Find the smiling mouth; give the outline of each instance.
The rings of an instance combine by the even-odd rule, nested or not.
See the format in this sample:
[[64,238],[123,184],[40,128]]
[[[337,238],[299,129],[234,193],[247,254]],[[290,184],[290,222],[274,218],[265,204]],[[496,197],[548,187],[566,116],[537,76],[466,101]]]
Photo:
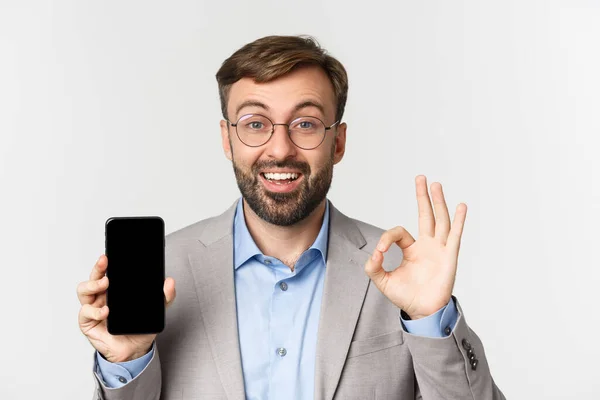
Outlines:
[[298,173],[276,173],[264,172],[260,174],[266,180],[273,183],[278,184],[288,184],[300,178],[302,174]]

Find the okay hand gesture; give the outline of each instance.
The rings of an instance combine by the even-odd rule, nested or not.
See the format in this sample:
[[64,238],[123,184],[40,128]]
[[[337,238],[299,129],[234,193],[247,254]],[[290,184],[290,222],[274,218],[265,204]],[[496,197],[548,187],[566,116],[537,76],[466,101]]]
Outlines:
[[[385,296],[414,320],[431,315],[448,304],[451,297],[456,275],[459,248],[467,210],[466,204],[462,203],[457,206],[452,226],[450,226],[450,217],[440,183],[432,183],[431,188],[435,216],[428,193],[426,176],[420,175],[415,178],[419,217],[419,235],[417,240],[400,225],[383,233],[377,248],[365,266],[365,271],[377,287]],[[382,266],[385,253],[394,242],[403,250],[403,260],[395,270],[389,272],[384,270]]]

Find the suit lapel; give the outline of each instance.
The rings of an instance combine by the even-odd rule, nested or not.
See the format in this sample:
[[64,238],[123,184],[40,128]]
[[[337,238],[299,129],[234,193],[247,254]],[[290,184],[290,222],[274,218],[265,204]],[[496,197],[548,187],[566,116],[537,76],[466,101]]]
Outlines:
[[364,271],[364,265],[370,254],[359,249],[367,243],[354,222],[334,208],[330,202],[331,210],[330,229],[327,262],[318,334],[315,373],[315,400],[328,400],[332,399],[336,390],[351,342],[369,282],[369,278]]
[[221,215],[213,219],[203,231],[196,246],[189,252],[189,257],[202,316],[206,332],[220,379],[229,400],[244,400],[245,395],[238,332],[234,280],[233,255],[233,242],[232,229],[237,200],[230,208]]

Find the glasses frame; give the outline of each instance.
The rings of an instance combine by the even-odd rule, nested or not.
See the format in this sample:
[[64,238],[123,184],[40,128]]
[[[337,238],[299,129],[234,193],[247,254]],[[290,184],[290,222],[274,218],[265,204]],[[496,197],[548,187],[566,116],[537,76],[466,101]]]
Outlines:
[[[291,142],[297,147],[304,150],[311,150],[315,149],[321,145],[326,137],[327,131],[331,130],[334,126],[340,123],[340,120],[339,120],[328,126],[319,118],[312,116],[304,116],[298,117],[286,124],[282,123],[275,123],[269,118],[261,114],[252,113],[248,114],[245,114],[239,117],[236,123],[232,123],[231,121],[226,118],[227,123],[236,129],[236,135],[241,142],[245,145],[249,147],[260,147],[266,145],[270,141],[274,134],[275,126],[282,125],[287,127],[287,132]],[[305,118],[313,118],[319,121],[324,125],[325,131],[321,140],[316,146],[309,148],[302,147],[297,144],[291,139],[291,135],[290,126],[291,125],[298,120]],[[271,123],[272,127],[269,137],[265,142],[259,145],[249,145],[242,140],[239,134],[237,127],[239,121],[248,116],[259,116],[264,118]]]

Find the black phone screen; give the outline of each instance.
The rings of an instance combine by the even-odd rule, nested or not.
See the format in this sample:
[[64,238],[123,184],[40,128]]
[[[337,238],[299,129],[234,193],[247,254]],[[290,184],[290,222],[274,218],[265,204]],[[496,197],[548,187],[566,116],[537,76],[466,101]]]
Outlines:
[[107,293],[107,304],[109,311],[107,322],[107,331],[113,335],[124,334],[136,334],[159,333],[164,329],[165,321],[165,308],[163,287],[165,278],[164,233],[164,221],[159,217],[115,217],[107,220],[105,228],[106,240],[106,247],[105,252],[108,260],[107,275],[109,282]]

